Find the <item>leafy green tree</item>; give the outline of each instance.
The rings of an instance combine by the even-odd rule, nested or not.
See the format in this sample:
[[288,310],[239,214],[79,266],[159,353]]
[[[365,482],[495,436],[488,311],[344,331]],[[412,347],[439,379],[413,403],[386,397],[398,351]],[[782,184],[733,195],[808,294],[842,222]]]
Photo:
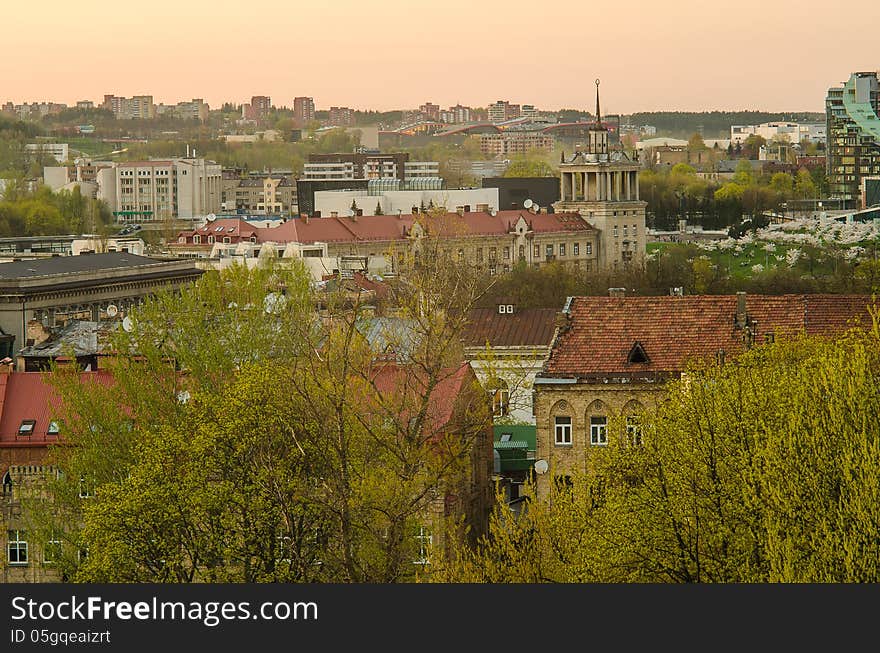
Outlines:
[[831,340],[801,337],[759,346],[724,366],[708,365],[691,370],[684,380],[667,387],[668,400],[643,417],[641,439],[635,447],[620,418],[612,419],[608,447],[590,450],[585,473],[574,475],[572,487],[551,489],[549,497],[534,498],[518,518],[500,508],[493,517],[489,535],[476,551],[464,550],[434,578],[443,581],[492,582],[875,582],[880,581],[880,504],[875,496],[880,478],[880,331],[876,313],[865,329]]
[[551,177],[556,175],[556,171],[544,160],[539,158],[523,157],[518,157],[513,159],[503,175],[506,177]]

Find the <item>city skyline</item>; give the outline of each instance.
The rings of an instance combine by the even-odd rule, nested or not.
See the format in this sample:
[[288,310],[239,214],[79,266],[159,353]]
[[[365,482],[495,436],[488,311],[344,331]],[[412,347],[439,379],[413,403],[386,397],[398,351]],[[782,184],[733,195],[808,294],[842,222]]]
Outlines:
[[[146,14],[143,7],[100,2],[93,12],[53,0],[38,14],[20,4],[5,9],[5,23],[12,26],[0,48],[0,100],[17,102],[50,101],[74,105],[79,99],[100,102],[104,95],[152,95],[157,103],[174,103],[200,97],[217,109],[223,102],[246,103],[252,95],[269,95],[275,105],[292,107],[294,96],[314,96],[318,110],[338,106],[381,111],[415,108],[426,101],[484,107],[498,99],[535,105],[542,110],[592,107],[595,78],[602,78],[603,108],[609,112],[747,110],[779,112],[822,111],[826,90],[845,81],[850,71],[880,69],[870,27],[880,15],[880,7],[870,0],[853,0],[848,9],[862,18],[829,50],[809,45],[828,42],[829,27],[809,5],[742,0],[734,11],[707,14],[704,4],[689,0],[661,7],[639,0],[613,15],[582,3],[564,2],[542,16],[516,2],[472,4],[449,0],[441,11],[396,0],[383,0],[381,7],[345,0],[327,6],[292,6],[277,0],[267,0],[258,12],[243,12],[239,6],[204,2],[182,5],[166,0],[157,0]],[[34,49],[34,33],[48,37]],[[21,52],[27,52],[28,66],[21,66]]]

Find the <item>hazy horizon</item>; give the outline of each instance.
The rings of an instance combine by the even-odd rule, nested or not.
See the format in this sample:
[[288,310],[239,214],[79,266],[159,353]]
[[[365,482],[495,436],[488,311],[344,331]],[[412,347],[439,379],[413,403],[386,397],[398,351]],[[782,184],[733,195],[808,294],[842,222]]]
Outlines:
[[880,55],[871,28],[880,18],[880,4],[873,0],[851,0],[846,11],[857,18],[835,42],[819,3],[742,1],[728,11],[710,11],[698,0],[679,0],[670,6],[635,0],[615,15],[582,2],[558,2],[541,14],[531,4],[494,0],[477,3],[447,0],[441,11],[434,6],[414,6],[403,0],[382,0],[372,3],[338,0],[331,6],[295,6],[281,0],[267,0],[253,9],[222,1],[184,3],[157,0],[151,5],[126,5],[94,0],[86,12],[80,4],[49,0],[37,11],[19,4],[4,8],[5,39],[0,45],[0,102],[101,102],[104,95],[152,95],[156,103],[173,104],[200,96],[214,109],[224,102],[245,103],[254,95],[269,95],[274,105],[292,107],[294,96],[312,96],[319,111],[334,106],[381,111],[416,108],[428,100],[445,108],[458,103],[481,108],[501,98],[550,111],[566,108],[593,110],[596,78],[602,78],[602,112],[628,114],[646,111],[763,111],[775,113],[823,112],[826,90],[845,81],[853,71],[880,69]]

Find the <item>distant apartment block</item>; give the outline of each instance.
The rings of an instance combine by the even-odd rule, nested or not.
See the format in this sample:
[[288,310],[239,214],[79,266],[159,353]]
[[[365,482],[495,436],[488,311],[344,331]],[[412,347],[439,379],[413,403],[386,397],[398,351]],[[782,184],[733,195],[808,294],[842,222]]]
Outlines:
[[449,124],[457,124],[466,123],[471,121],[471,108],[461,105],[455,105],[446,110],[439,111],[438,117],[439,121]]
[[766,122],[758,125],[733,125],[730,129],[730,139],[733,144],[742,143],[751,135],[762,136],[766,141],[781,140],[796,144],[806,140],[813,143],[826,142],[826,126],[821,123]]
[[528,118],[532,119],[538,117],[539,113],[534,105],[527,105],[525,104],[521,106],[520,117]]
[[69,145],[65,143],[34,143],[25,145],[26,151],[31,158],[41,154],[52,156],[57,162],[64,163],[68,160],[69,152]]
[[175,218],[193,218],[221,211],[222,189],[221,166],[213,162],[194,158],[168,159],[120,163],[113,168],[109,179],[99,174],[99,184],[111,186],[104,189],[104,197],[113,208],[113,212],[119,222],[152,222]]
[[174,113],[181,118],[198,120],[202,122],[207,121],[209,113],[209,105],[200,98],[195,98],[188,102],[179,102],[174,109]]
[[297,208],[296,182],[288,175],[274,175],[268,174],[252,174],[245,178],[232,177],[223,179],[222,204],[222,210],[255,215],[273,215],[290,214],[296,212]]
[[543,150],[552,150],[555,142],[553,136],[541,133],[531,132],[508,132],[497,134],[480,134],[480,145],[482,154],[489,156],[501,156],[525,154],[532,150],[538,149]]
[[428,120],[437,121],[440,119],[440,106],[429,102],[427,102],[420,106],[419,110]]
[[294,100],[294,119],[299,126],[303,126],[310,122],[315,120],[315,105],[312,97],[296,97]]
[[262,121],[268,116],[272,106],[270,96],[252,96],[250,103],[242,104],[242,116],[245,120],[256,121]]
[[880,85],[877,72],[854,72],[842,86],[830,88],[826,100],[826,119],[828,138],[826,157],[826,169],[831,197],[841,199],[847,209],[856,208],[864,204],[861,187],[863,178],[880,175]]
[[128,98],[111,95],[105,95],[101,107],[112,112],[117,119],[151,119],[156,117],[156,109],[153,101],[153,97],[149,95],[135,96]]
[[505,100],[499,100],[488,106],[488,116],[489,122],[496,124],[517,118],[521,116],[521,107],[517,104],[512,104]]
[[83,100],[76,103],[76,109],[83,110],[90,110],[95,108],[94,102],[89,100]]
[[344,107],[331,107],[329,111],[329,117],[328,121],[329,125],[345,127],[352,126],[354,121],[353,112],[350,108]]

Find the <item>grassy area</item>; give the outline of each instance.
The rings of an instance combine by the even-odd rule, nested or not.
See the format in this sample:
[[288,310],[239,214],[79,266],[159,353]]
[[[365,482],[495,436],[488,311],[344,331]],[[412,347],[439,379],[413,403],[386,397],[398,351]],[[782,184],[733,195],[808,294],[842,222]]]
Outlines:
[[71,151],[75,150],[91,157],[109,154],[114,148],[114,144],[102,142],[100,139],[81,137],[66,139],[69,145]]
[[[722,275],[734,279],[747,279],[753,277],[756,273],[754,266],[758,265],[762,266],[758,273],[774,268],[789,269],[786,259],[787,252],[791,249],[804,249],[800,247],[776,244],[773,253],[764,250],[765,242],[759,242],[740,246],[742,251],[737,252],[733,249],[707,251],[691,246],[693,250],[690,259],[706,256]],[[805,252],[797,261],[793,269],[801,274],[816,277],[834,274],[834,259],[826,254],[811,258]],[[659,257],[677,248],[690,247],[682,243],[649,243],[646,248],[649,255],[656,251]]]

